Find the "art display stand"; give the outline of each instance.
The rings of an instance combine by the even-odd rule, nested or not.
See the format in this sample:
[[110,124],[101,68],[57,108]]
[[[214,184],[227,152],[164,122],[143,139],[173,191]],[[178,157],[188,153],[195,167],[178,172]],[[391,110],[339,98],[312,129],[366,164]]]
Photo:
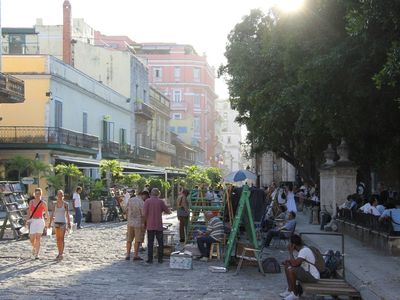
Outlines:
[[13,235],[13,239],[18,239],[26,235],[26,233],[22,233],[21,230],[24,226],[24,222],[26,213],[28,206],[28,199],[22,184],[18,182],[0,182],[0,204],[2,204],[5,210],[6,214],[5,218],[0,228],[0,240],[5,239],[4,235],[7,228],[11,229]]
[[198,190],[193,190],[188,197],[188,199],[190,214],[188,229],[186,233],[186,243],[193,242],[196,236],[196,230],[200,230],[204,231],[206,228],[205,220],[203,218],[200,214],[201,212],[212,211],[215,215],[219,217],[223,220],[223,217],[225,205],[225,191],[221,200],[220,205],[215,205],[215,201],[206,198],[206,192],[200,189]]

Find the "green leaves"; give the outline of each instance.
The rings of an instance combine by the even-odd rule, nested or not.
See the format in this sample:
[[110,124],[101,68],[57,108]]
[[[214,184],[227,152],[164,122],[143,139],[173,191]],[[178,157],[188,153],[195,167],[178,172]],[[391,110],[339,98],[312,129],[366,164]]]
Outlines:
[[[396,148],[390,140],[399,141],[400,115],[395,103],[391,99],[400,98],[397,82],[400,74],[399,27],[400,14],[389,11],[393,8],[389,2],[374,0],[367,1],[349,0],[307,1],[308,5],[300,14],[282,15],[272,10],[266,17],[259,11],[253,11],[229,33],[226,51],[227,64],[220,67],[219,72],[227,80],[232,107],[239,112],[238,122],[246,125],[249,132],[248,138],[256,152],[272,150],[295,166],[310,181],[317,181],[317,166],[321,163],[322,153],[328,143],[338,141],[344,136],[351,148],[352,159],[367,169],[379,166],[381,148]],[[399,160],[391,151],[386,158],[399,166]],[[394,8],[400,8],[400,4],[395,3]]]

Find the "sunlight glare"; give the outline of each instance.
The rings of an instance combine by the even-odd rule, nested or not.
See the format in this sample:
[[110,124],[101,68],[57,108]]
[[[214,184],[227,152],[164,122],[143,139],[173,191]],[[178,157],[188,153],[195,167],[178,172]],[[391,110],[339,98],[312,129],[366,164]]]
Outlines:
[[277,6],[284,11],[289,12],[293,12],[298,10],[302,7],[304,0],[280,0],[276,1],[276,3]]

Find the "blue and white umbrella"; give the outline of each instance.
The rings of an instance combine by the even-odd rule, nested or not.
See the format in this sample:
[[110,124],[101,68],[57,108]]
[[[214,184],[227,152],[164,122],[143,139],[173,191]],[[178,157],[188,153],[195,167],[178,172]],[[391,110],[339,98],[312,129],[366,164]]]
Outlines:
[[237,182],[242,181],[247,179],[251,180],[255,180],[257,179],[257,175],[249,171],[245,170],[239,170],[231,173],[224,177],[224,180],[228,182]]

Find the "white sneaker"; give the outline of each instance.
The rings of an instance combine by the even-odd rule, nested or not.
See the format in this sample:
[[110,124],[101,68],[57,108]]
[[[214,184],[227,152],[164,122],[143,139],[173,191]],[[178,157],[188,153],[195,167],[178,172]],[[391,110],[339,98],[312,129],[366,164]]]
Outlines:
[[208,262],[208,258],[206,257],[202,257],[200,260],[200,261],[207,262]]
[[279,294],[280,297],[285,298],[291,294],[292,293],[288,291],[288,289],[285,290],[285,291]]
[[297,296],[292,292],[289,292],[291,293],[286,297],[283,299],[288,300],[296,300],[300,298]]

